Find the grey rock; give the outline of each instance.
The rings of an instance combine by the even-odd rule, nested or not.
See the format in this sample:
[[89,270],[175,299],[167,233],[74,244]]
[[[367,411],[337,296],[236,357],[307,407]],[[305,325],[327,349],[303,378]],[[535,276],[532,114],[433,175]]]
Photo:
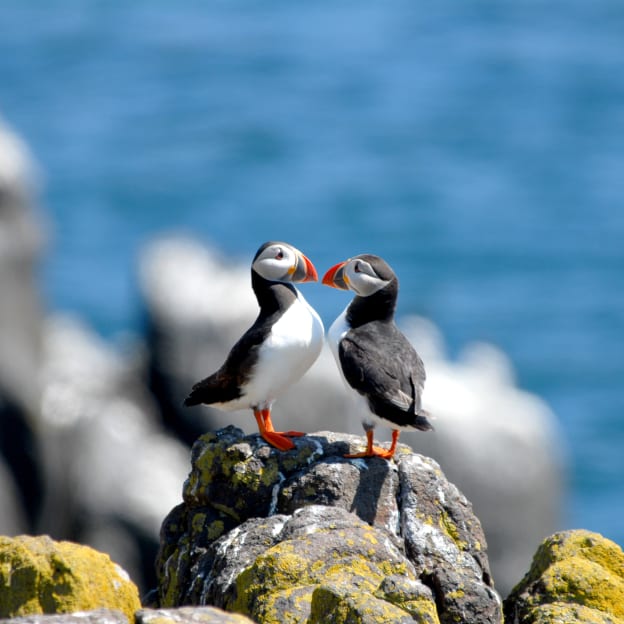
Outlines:
[[138,611],[136,615],[136,624],[251,624],[253,621],[242,615],[229,613],[220,609],[212,607],[182,607],[171,609],[143,609]]
[[36,372],[41,353],[41,324],[43,316],[37,280],[38,265],[44,238],[44,229],[36,209],[35,187],[36,183],[35,165],[26,145],[0,119],[0,290],[3,294],[0,298],[0,391],[32,415],[37,411],[39,397]]
[[9,619],[0,619],[0,623],[5,624],[11,623],[12,624],[129,624],[128,619],[122,612],[109,609],[98,609],[96,610],[71,613],[57,614],[41,614],[17,617]]
[[27,521],[24,515],[23,507],[19,498],[17,488],[12,474],[0,456],[0,534],[9,535],[13,535],[21,533],[27,525]]
[[435,461],[415,454],[401,444],[394,461],[347,459],[343,455],[363,445],[362,437],[322,432],[295,439],[296,448],[286,454],[275,450],[256,435],[247,436],[233,426],[202,436],[192,448],[192,466],[183,491],[184,503],[173,508],[161,530],[161,549],[157,563],[161,606],[198,605],[210,604],[246,614],[258,621],[334,622],[373,621],[396,622],[410,621],[437,622],[501,622],[501,602],[494,589],[488,563],[486,542],[479,522],[466,498],[447,480]]
[[35,430],[40,396],[39,377],[39,363],[41,359],[41,323],[43,316],[37,280],[39,259],[44,237],[44,229],[35,207],[36,174],[33,160],[23,142],[4,123],[0,117],[0,423],[0,453],[11,475],[17,500],[4,486],[5,480],[0,481],[0,506],[15,505],[15,513],[0,513],[0,532],[14,532],[14,523],[18,522],[17,532],[32,530],[37,518],[42,491],[41,468],[38,455],[38,440]]
[[[562,436],[554,416],[544,401],[517,388],[514,383],[511,365],[499,350],[484,344],[468,347],[453,364],[444,358],[440,347],[423,349],[430,373],[424,397],[431,411],[436,414],[435,435],[427,436],[406,432],[400,438],[418,452],[436,459],[444,468],[445,473],[471,501],[488,537],[490,564],[502,595],[506,595],[529,564],[534,545],[559,526],[564,486],[561,444]],[[422,327],[424,321],[411,320],[405,328],[415,344],[426,344],[426,339]],[[531,522],[525,521],[525,510],[531,508]]]
[[181,443],[165,433],[158,420],[154,404],[141,382],[140,365],[103,342],[81,323],[65,317],[50,317],[45,324],[43,391],[40,426],[47,479],[47,492],[40,524],[47,532],[87,544],[108,553],[126,569],[142,590],[154,584],[153,561],[158,548],[160,522],[168,510],[180,500],[180,484],[187,472],[188,451]]

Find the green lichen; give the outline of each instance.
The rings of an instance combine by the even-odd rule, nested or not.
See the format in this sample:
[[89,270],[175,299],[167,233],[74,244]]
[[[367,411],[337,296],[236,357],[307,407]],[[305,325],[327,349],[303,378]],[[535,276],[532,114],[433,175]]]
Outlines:
[[108,556],[85,546],[68,542],[56,542],[47,537],[18,536],[14,538],[0,537],[0,617],[13,617],[32,614],[53,613],[66,613],[104,608],[116,609],[124,612],[132,622],[135,612],[140,606],[137,588],[127,577],[124,571],[112,562]]
[[223,520],[215,520],[206,527],[206,536],[209,541],[213,541],[217,539],[223,535],[225,531],[225,526]]
[[181,589],[186,581],[184,572],[188,569],[190,562],[188,543],[188,539],[183,539],[180,544],[178,549],[173,552],[167,560],[164,567],[164,574],[159,587],[160,599],[160,605],[164,608],[177,606],[179,602]]
[[203,529],[206,522],[206,514],[201,512],[193,515],[191,522],[191,528],[193,533],[199,533]]
[[238,513],[232,508],[220,503],[216,502],[212,502],[212,506],[217,510],[232,518],[239,523],[242,521]]

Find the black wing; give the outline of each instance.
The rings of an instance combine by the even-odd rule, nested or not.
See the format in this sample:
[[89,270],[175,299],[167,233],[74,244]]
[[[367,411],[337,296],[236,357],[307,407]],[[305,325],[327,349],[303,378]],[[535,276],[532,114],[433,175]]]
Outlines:
[[189,406],[201,404],[224,403],[238,398],[242,395],[244,386],[252,374],[258,359],[259,348],[270,331],[270,326],[259,327],[256,322],[239,340],[233,347],[223,365],[213,374],[195,384],[190,394],[184,401],[184,405]]
[[422,360],[407,339],[394,324],[383,323],[369,324],[351,330],[341,341],[339,348],[339,355],[343,373],[348,383],[358,392],[367,398],[371,411],[378,416],[387,419],[400,426],[407,426],[425,430],[432,428],[426,417],[426,413],[421,407],[421,396],[426,376]]

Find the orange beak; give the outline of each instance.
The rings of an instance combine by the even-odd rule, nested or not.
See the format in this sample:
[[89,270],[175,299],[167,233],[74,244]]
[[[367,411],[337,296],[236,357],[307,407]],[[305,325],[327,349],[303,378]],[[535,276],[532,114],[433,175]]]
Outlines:
[[313,264],[303,253],[299,252],[297,255],[297,261],[295,266],[291,269],[293,277],[292,282],[301,282],[318,281],[318,274]]
[[348,260],[339,263],[330,268],[325,274],[322,281],[323,284],[337,289],[348,290],[349,288],[346,277],[344,273],[344,268],[348,261]]

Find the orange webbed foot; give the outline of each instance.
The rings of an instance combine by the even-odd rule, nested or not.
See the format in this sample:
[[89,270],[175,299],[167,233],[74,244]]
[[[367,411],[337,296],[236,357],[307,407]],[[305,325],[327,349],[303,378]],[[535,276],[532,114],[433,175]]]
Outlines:
[[270,445],[282,451],[287,451],[291,450],[295,448],[295,444],[287,437],[277,432],[271,432],[265,431],[260,434],[266,442]]
[[294,449],[295,445],[288,437],[297,437],[304,436],[305,432],[293,431],[279,432],[274,430],[273,424],[271,418],[270,410],[265,409],[263,410],[254,410],[254,414],[257,421],[260,433],[264,440],[274,447],[282,451],[288,451]]
[[369,429],[366,433],[367,441],[367,447],[365,451],[357,453],[347,454],[343,456],[346,458],[354,458],[377,457],[385,459],[390,459],[394,456],[400,431],[396,430],[393,430],[392,435],[392,442],[390,448],[386,449],[379,447],[373,445],[373,431]]
[[384,459],[391,459],[394,455],[394,449],[386,449],[379,447],[374,446],[369,449],[368,448],[363,452],[348,454],[344,455],[345,458],[355,458],[376,457],[380,457]]

